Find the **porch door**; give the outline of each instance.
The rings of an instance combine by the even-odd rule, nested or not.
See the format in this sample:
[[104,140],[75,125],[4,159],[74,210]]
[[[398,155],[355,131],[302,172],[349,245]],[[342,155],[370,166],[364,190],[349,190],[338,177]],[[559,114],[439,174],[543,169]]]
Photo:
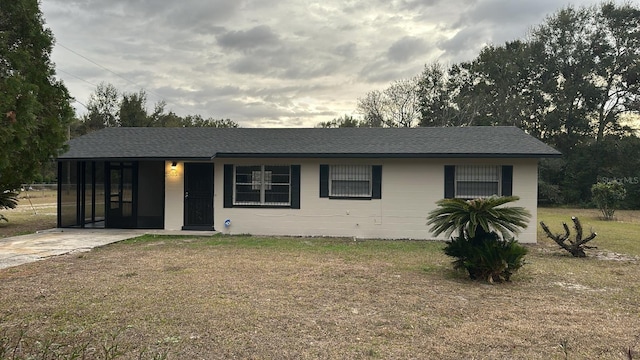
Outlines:
[[134,163],[125,163],[113,162],[109,164],[108,207],[108,213],[106,219],[106,227],[113,228],[135,228],[135,208],[134,199],[135,185],[134,187],[135,170]]
[[184,198],[184,224],[183,229],[188,230],[213,230],[213,164],[207,163],[185,163]]

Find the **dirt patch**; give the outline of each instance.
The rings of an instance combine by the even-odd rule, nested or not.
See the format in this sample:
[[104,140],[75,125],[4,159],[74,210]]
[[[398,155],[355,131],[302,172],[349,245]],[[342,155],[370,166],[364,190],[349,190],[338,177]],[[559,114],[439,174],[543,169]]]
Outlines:
[[617,261],[622,261],[635,262],[639,261],[637,256],[632,256],[625,254],[621,254],[613,252],[611,252],[599,251],[594,254],[595,258],[600,259],[598,260]]

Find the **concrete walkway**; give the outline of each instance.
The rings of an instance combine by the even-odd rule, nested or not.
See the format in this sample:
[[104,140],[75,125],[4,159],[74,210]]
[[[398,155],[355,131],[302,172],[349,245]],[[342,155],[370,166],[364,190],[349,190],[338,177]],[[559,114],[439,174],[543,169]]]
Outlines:
[[98,229],[52,229],[33,234],[11,237],[0,239],[0,269],[6,268],[40,260],[50,257],[75,252],[89,251],[93,248],[148,234],[167,235],[186,235],[209,236],[216,232],[204,232],[153,230]]

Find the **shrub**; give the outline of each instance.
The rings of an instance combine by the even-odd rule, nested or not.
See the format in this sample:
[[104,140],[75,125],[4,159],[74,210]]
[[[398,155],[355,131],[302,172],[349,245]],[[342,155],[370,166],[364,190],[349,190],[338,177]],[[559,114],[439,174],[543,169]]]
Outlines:
[[498,282],[510,281],[511,276],[524,265],[524,257],[529,251],[514,239],[506,240],[501,239],[497,233],[491,232],[472,239],[462,236],[455,237],[448,241],[444,251],[446,255],[456,258],[453,262],[454,268],[458,270],[466,270],[470,278],[476,280],[485,280],[491,283]]
[[617,181],[612,181],[608,182],[599,182],[591,186],[592,198],[596,205],[600,210],[605,220],[613,220],[614,213],[626,196],[626,191],[624,185]]
[[512,234],[527,226],[530,213],[522,207],[506,207],[501,205],[518,200],[518,196],[502,197],[494,196],[488,198],[468,200],[460,199],[444,199],[437,202],[438,208],[429,213],[427,225],[431,225],[431,231],[435,236],[444,233],[449,237],[455,230],[458,234],[450,240],[444,250],[445,254],[456,258],[453,263],[455,269],[467,269],[470,278],[492,282],[510,281],[511,275],[517,271],[523,264],[527,249],[517,243]]

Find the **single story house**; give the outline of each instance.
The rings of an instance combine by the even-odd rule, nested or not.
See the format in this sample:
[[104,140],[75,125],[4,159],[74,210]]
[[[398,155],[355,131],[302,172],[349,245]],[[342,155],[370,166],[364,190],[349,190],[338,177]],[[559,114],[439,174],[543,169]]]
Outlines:
[[246,128],[107,128],[70,140],[68,150],[58,158],[58,227],[146,228],[180,230],[213,230],[231,234],[314,236],[397,239],[434,239],[426,224],[426,218],[438,199],[454,197],[473,198],[495,195],[519,195],[518,205],[529,209],[533,215],[528,228],[517,237],[522,243],[536,242],[538,160],[544,157],[559,157],[560,153],[515,127],[448,127],[444,128],[302,128],[270,129]]

